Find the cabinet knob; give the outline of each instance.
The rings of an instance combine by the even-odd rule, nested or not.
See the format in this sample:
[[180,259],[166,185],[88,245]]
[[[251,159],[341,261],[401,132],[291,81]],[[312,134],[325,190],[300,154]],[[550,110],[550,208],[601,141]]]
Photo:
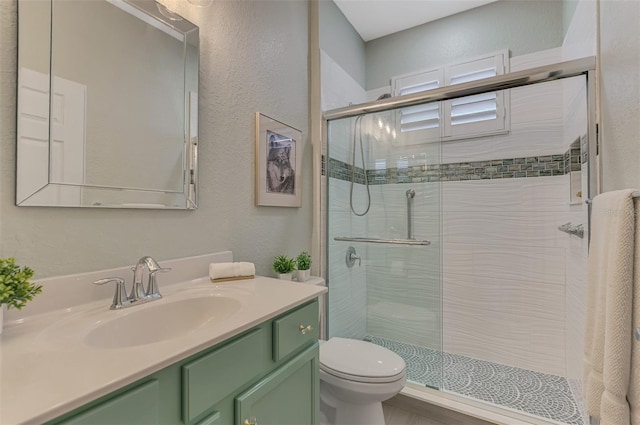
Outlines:
[[309,333],[313,330],[313,327],[310,325],[309,325],[305,327],[304,325],[300,325],[299,328],[300,331],[303,335]]
[[255,417],[251,417],[250,419],[245,419],[243,423],[243,425],[258,425],[257,420]]

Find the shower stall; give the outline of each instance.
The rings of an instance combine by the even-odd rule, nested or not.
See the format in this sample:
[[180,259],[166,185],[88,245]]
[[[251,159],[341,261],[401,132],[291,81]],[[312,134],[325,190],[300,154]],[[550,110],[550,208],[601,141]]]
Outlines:
[[[588,198],[597,191],[595,127],[594,112],[594,59],[587,58],[325,112],[326,128],[325,178],[326,186],[326,275],[328,286],[328,335],[365,340],[387,347],[405,359],[410,390],[457,401],[535,423],[585,424],[581,398],[582,346],[585,309],[588,233]],[[461,136],[455,125],[496,118],[505,126],[494,131],[474,130]]]

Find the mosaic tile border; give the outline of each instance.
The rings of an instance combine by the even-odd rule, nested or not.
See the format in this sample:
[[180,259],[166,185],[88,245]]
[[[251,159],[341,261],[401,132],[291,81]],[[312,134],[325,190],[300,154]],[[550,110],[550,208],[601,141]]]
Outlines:
[[563,377],[523,369],[485,361],[372,336],[365,336],[365,340],[390,349],[402,357],[407,365],[407,379],[416,383],[438,389],[439,388],[462,395],[543,418],[569,425],[584,425],[583,418],[575,401],[568,381]]
[[[572,171],[580,171],[585,156],[580,154],[580,148],[572,148],[563,154],[490,160],[486,161],[467,162],[411,166],[404,168],[387,168],[383,170],[366,170],[366,178],[371,185],[387,184],[477,180],[492,179],[525,178],[564,175]],[[347,181],[351,181],[352,169],[351,165],[329,157],[329,177]],[[361,168],[355,167],[355,183],[365,184],[365,171]]]

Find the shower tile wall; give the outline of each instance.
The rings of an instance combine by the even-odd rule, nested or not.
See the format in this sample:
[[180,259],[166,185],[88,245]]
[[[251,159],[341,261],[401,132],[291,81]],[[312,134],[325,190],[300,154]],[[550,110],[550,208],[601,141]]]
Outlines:
[[556,176],[495,181],[463,182],[443,183],[443,225],[444,351],[530,370],[559,375],[564,375],[564,333],[565,251],[556,239],[561,236],[557,229],[568,200],[567,176]]

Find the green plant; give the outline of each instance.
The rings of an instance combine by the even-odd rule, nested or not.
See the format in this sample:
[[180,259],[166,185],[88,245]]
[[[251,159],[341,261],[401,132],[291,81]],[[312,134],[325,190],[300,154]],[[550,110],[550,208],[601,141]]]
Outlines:
[[298,255],[296,259],[297,267],[298,270],[309,270],[312,262],[311,257],[308,252],[304,251]]
[[274,271],[279,274],[285,274],[293,272],[296,264],[296,260],[285,255],[276,256],[272,265]]
[[28,280],[34,276],[34,271],[27,267],[21,267],[15,264],[15,258],[0,259],[0,304],[7,304],[8,308],[12,307],[20,310],[36,295],[42,291],[42,287]]

